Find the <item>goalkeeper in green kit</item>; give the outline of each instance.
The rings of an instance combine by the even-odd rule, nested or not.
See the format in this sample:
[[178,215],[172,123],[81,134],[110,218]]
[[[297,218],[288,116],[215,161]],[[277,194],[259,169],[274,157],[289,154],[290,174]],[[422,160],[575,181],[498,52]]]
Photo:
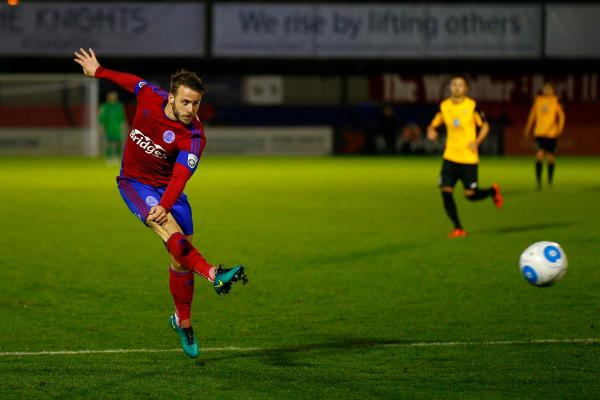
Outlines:
[[103,128],[105,139],[105,150],[108,163],[117,163],[121,158],[124,134],[127,128],[127,124],[125,110],[123,105],[119,100],[118,93],[114,91],[109,91],[106,96],[106,102],[101,105],[99,111],[99,122]]

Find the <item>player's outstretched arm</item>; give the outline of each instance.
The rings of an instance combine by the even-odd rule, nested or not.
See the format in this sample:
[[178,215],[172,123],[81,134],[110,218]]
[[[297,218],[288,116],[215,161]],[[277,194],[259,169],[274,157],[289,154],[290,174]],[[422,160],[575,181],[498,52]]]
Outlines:
[[93,50],[89,48],[89,52],[80,47],[79,51],[74,52],[74,61],[78,64],[83,68],[83,72],[86,76],[95,77],[96,72],[100,65]]
[[144,79],[132,74],[114,71],[105,68],[100,65],[93,50],[90,47],[87,51],[81,48],[74,53],[74,61],[82,67],[85,75],[87,76],[106,79],[112,81],[126,90],[137,94],[136,87],[139,89],[143,86],[137,86]]

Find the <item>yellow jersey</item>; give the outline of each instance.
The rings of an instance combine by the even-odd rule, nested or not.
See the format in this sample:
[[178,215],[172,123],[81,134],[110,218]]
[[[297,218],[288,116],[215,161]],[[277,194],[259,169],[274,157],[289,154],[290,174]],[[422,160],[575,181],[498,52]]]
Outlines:
[[441,102],[439,110],[433,119],[430,125],[436,128],[444,122],[447,132],[447,138],[443,158],[450,161],[463,164],[477,164],[479,159],[477,150],[472,150],[469,146],[469,144],[476,141],[477,133],[477,127],[481,127],[485,121],[485,117],[475,101],[469,97],[465,97],[460,103],[455,103],[449,98]]
[[556,95],[538,95],[535,100],[530,113],[530,118],[535,118],[534,137],[555,138],[559,135],[564,125],[565,115]]

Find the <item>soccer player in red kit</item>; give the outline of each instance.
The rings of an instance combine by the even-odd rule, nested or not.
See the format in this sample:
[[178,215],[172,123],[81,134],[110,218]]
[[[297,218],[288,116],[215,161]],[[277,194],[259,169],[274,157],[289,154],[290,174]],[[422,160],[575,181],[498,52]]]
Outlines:
[[229,269],[210,265],[192,244],[193,226],[191,208],[183,191],[186,183],[195,171],[206,143],[203,127],[196,114],[205,90],[205,84],[195,73],[180,70],[171,77],[170,92],[165,91],[134,75],[110,70],[100,66],[92,49],[81,49],[75,53],[74,61],[82,67],[85,75],[109,80],[136,94],[138,103],[131,131],[127,137],[120,173],[117,179],[119,190],[129,209],[164,241],[171,257],[170,274],[170,288],[176,310],[170,319],[171,326],[179,336],[184,353],[190,357],[197,357],[199,352],[191,324],[191,306],[194,288],[194,272],[213,283],[216,292],[220,295],[228,293],[234,283],[239,280],[247,282],[243,264]]

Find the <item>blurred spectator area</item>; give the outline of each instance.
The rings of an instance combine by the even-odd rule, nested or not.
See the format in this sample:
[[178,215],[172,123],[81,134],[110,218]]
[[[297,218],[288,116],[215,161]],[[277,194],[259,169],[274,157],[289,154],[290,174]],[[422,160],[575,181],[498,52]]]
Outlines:
[[[372,83],[373,75],[333,76],[265,75],[242,76],[230,75],[211,75],[203,77],[209,86],[198,115],[208,128],[213,126],[330,126],[334,128],[336,153],[381,153],[381,122],[382,99],[373,90]],[[44,101],[43,93],[15,100],[9,97],[0,98],[0,127],[83,127],[86,109],[81,105],[81,89],[64,90],[61,96],[54,96],[51,102]],[[479,101],[491,125],[490,135],[481,148],[482,154],[530,154],[534,143],[523,141],[523,130],[531,104],[530,98],[519,98],[518,101]],[[599,154],[600,150],[597,128],[600,124],[600,101],[564,101],[567,118],[565,136],[561,141],[561,152],[573,154]],[[422,136],[437,110],[439,102],[426,102],[418,98],[414,101],[396,101],[390,103],[394,110],[397,125],[398,151],[402,148],[403,128],[416,124]],[[135,95],[118,89],[125,104],[129,123],[133,120],[136,106]],[[167,75],[152,75],[145,78],[167,88]],[[107,91],[117,89],[114,84],[103,81],[100,86],[100,99]],[[428,146],[424,153],[439,152],[440,148]],[[447,94],[442,89],[440,99]]]

